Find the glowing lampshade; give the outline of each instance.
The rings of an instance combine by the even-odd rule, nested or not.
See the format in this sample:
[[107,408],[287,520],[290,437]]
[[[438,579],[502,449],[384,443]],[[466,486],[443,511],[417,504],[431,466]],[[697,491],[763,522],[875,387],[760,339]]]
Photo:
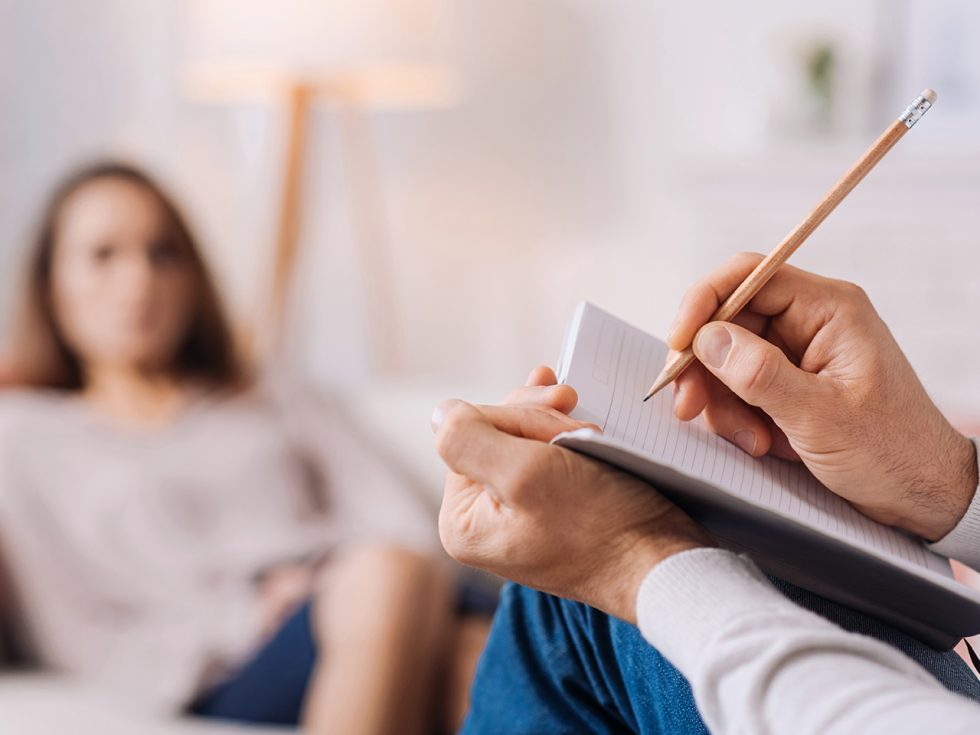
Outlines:
[[328,96],[353,96],[372,106],[419,106],[447,104],[454,95],[456,81],[446,65],[447,0],[185,0],[183,7],[183,37],[187,87],[193,97],[238,99],[263,95],[299,81]]

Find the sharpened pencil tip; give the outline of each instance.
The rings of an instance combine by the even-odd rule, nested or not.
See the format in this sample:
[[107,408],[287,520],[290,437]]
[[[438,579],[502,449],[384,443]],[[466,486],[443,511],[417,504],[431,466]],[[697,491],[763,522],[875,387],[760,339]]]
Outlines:
[[673,379],[671,375],[666,368],[658,377],[647,393],[643,400],[645,402],[657,394],[665,387],[671,383]]

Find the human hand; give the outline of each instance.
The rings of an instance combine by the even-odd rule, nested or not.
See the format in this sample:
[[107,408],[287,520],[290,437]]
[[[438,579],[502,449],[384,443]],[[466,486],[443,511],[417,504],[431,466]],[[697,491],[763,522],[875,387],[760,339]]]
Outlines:
[[954,429],[930,399],[897,343],[863,291],[855,285],[783,266],[732,323],[706,323],[724,298],[742,282],[763,256],[742,253],[693,286],[686,294],[667,344],[680,351],[692,343],[698,359],[675,383],[674,410],[679,419],[690,420],[703,412],[710,428],[754,456],[769,454],[802,462],[827,487],[876,520],[936,541],[951,530],[967,510],[978,484],[974,444]]
[[260,627],[265,638],[274,635],[287,619],[313,592],[315,577],[315,570],[308,565],[298,564],[289,564],[272,569],[263,576],[259,585],[259,594],[261,610],[261,622]]
[[[513,391],[504,398],[501,405],[531,405],[554,410],[566,415],[570,414],[576,406],[578,401],[577,393],[572,386],[564,384],[558,384],[557,377],[553,369],[545,365],[541,365],[534,368],[529,374],[524,386]],[[593,424],[584,424],[578,423],[575,428],[580,428],[585,426],[601,432],[601,428]]]
[[[474,566],[546,592],[583,602],[634,623],[637,589],[648,571],[665,558],[688,549],[716,545],[707,532],[647,484],[613,468],[547,442],[560,432],[590,426],[570,418],[547,403],[545,396],[561,395],[565,391],[532,390],[540,385],[512,393],[511,400],[537,396],[545,405],[474,406],[460,401],[443,401],[432,416],[437,450],[449,468],[439,523],[441,541],[449,554],[462,563]],[[554,379],[553,373],[540,368],[541,382]]]

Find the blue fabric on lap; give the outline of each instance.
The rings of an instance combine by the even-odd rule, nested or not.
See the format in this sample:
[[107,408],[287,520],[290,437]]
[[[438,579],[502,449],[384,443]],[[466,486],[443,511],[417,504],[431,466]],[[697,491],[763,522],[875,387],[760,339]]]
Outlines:
[[190,709],[190,713],[204,717],[260,724],[296,726],[299,722],[305,696],[317,658],[317,650],[312,627],[311,615],[312,603],[307,601],[283,625],[274,637],[230,679],[199,699]]
[[[706,733],[687,680],[654,648],[645,642],[637,628],[579,603],[563,600],[510,584],[502,592],[501,602],[473,684],[471,709],[461,735],[520,735],[589,733],[690,734]],[[810,609],[846,629],[874,637],[900,649],[950,690],[980,702],[980,682],[954,652],[936,651],[885,624],[773,578],[774,585],[796,603]]]
[[646,643],[635,627],[580,604],[563,600],[514,585],[505,586],[487,646],[476,672],[470,712],[462,731],[463,735],[495,735],[506,731],[510,735],[564,734],[663,733],[706,734],[686,679],[655,649]]

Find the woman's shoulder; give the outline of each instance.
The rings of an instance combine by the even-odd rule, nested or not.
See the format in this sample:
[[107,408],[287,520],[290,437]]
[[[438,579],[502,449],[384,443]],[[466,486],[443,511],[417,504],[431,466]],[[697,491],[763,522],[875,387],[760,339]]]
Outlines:
[[25,421],[33,421],[49,417],[60,419],[68,412],[73,404],[72,398],[60,391],[30,388],[13,387],[0,389],[0,430],[6,430],[10,427],[22,426]]
[[[46,391],[7,387],[0,390],[0,476],[6,475],[6,468],[11,458],[20,455],[23,449],[40,436],[47,436],[56,419],[48,417],[53,415],[52,409],[58,402],[57,397],[51,395]],[[5,484],[1,476],[0,485]]]

